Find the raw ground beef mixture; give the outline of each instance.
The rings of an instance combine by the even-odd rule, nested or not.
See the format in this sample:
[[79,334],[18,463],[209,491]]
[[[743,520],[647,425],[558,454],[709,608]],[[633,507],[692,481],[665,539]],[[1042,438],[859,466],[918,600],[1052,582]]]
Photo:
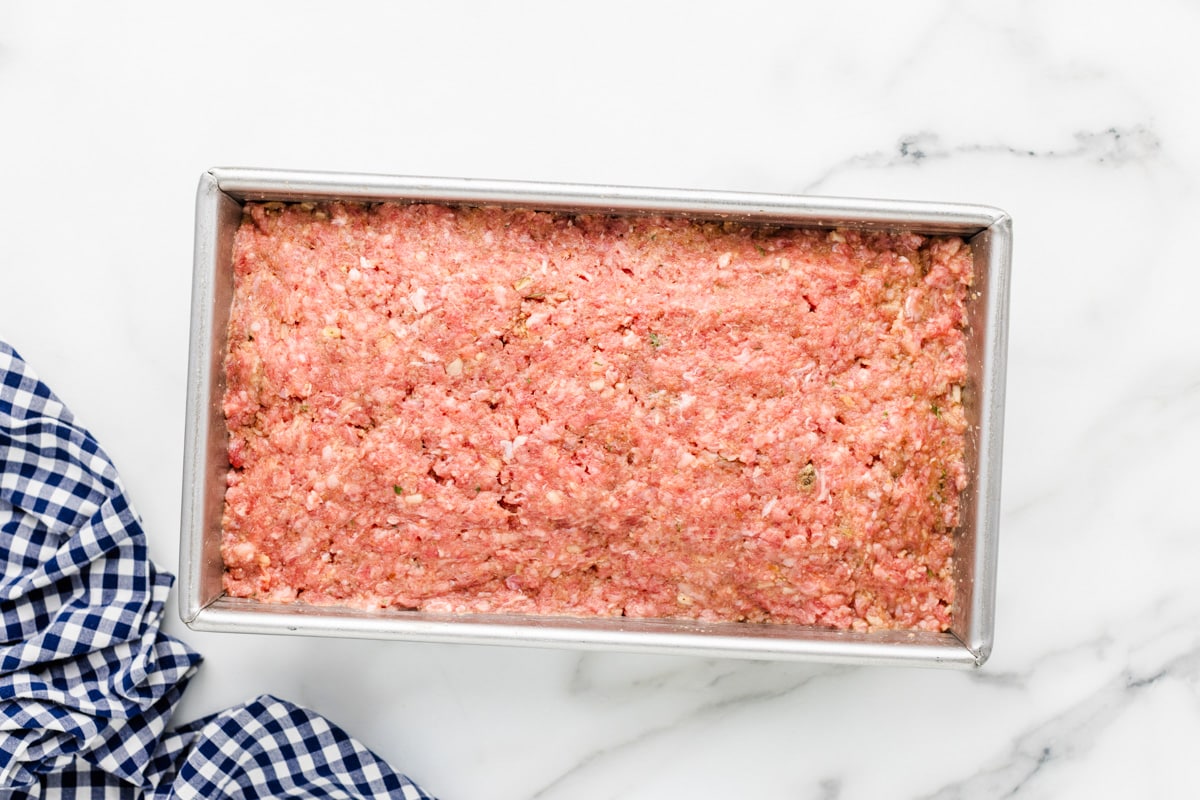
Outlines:
[[965,381],[964,306],[971,278],[970,250],[958,239],[914,235],[764,228],[653,217],[612,217],[415,204],[251,204],[235,239],[236,293],[229,330],[225,408],[230,436],[223,547],[228,594],[270,601],[451,612],[500,612],[782,622],[860,630],[884,628],[946,629],[951,620],[953,532],[966,479],[961,388]]

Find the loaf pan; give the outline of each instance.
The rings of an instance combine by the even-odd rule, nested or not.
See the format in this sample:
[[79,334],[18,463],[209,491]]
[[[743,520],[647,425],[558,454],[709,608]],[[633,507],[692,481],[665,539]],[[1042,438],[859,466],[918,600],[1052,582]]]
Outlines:
[[[996,208],[974,205],[462,179],[448,179],[215,167],[202,175],[197,194],[181,524],[181,617],[196,630],[598,649],[719,657],[959,667],[980,667],[989,656],[993,642],[1011,241],[1011,218]],[[232,243],[246,201],[320,201],[324,200],[426,202],[610,214],[649,213],[800,227],[901,230],[963,237],[972,249],[976,274],[968,303],[968,381],[962,394],[968,416],[967,457],[969,483],[962,496],[961,523],[955,534],[955,592],[952,630],[941,633],[899,631],[851,632],[793,625],[507,615],[445,615],[411,611],[377,611],[265,603],[226,596],[222,591],[221,518],[228,460],[222,404],[227,327],[232,293]]]

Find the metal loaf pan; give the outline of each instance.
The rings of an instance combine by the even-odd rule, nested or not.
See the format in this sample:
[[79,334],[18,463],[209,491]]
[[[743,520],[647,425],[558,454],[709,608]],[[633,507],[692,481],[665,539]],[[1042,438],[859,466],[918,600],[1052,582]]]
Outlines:
[[[201,176],[197,197],[181,533],[181,618],[197,630],[604,649],[704,656],[970,667],[982,665],[989,655],[993,639],[1011,237],[1011,219],[999,209],[971,205],[556,184],[224,168],[215,168]],[[285,201],[417,201],[624,214],[651,213],[823,228],[894,229],[963,236],[973,249],[976,276],[968,308],[970,376],[963,395],[970,422],[967,453],[970,482],[962,501],[962,524],[956,534],[957,591],[952,632],[853,633],[790,625],[496,615],[454,616],[402,611],[369,612],[298,605],[275,605],[224,596],[222,589],[221,515],[228,464],[222,402],[224,386],[223,360],[232,290],[232,242],[245,201]]]

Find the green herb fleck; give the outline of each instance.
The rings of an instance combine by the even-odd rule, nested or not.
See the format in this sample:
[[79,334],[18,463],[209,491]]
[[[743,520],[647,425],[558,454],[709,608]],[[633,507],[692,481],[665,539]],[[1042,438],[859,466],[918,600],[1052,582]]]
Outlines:
[[755,247],[761,257],[766,255],[766,250],[762,245],[755,243]]
[[481,486],[477,484],[474,488],[474,490],[477,494],[481,492]]
[[399,485],[393,485],[393,490],[396,495],[403,495],[404,491],[403,487]]
[[941,417],[941,410],[937,404],[933,403],[931,406],[931,410],[933,414],[939,418]]
[[926,571],[927,573],[927,577],[931,578],[935,577],[934,573],[931,568],[927,566]]
[[817,478],[817,474],[816,469],[812,462],[808,462],[800,471],[797,480],[799,487],[805,490],[811,489],[815,485]]
[[651,332],[648,337],[650,345],[656,349],[662,348],[663,343],[661,337],[655,332]]

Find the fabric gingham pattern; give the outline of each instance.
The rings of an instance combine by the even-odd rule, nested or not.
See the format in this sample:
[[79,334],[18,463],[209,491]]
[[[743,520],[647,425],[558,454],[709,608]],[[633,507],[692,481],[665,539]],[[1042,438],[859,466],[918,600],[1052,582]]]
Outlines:
[[183,643],[159,630],[173,576],[156,570],[148,557],[145,534],[111,462],[89,434],[11,347],[0,341],[0,800],[31,798],[389,798],[430,798],[351,737],[317,714],[269,696],[171,730],[171,715],[202,658]]

